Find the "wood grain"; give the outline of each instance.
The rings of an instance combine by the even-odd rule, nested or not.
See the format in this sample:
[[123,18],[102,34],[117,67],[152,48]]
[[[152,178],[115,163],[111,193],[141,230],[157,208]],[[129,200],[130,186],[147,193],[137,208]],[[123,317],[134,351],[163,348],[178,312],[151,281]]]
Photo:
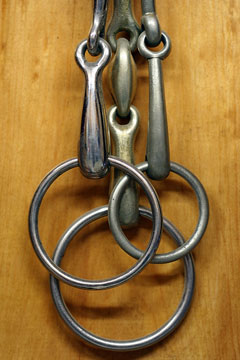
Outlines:
[[[207,232],[200,244],[194,251],[197,277],[195,294],[191,309],[183,323],[176,332],[161,343],[149,349],[125,354],[95,350],[79,341],[64,325],[57,314],[50,296],[48,274],[36,258],[30,243],[27,223],[28,211],[32,196],[42,177],[58,163],[76,155],[85,78],[74,61],[74,52],[78,42],[87,37],[92,17],[92,1],[60,0],[45,1],[23,0],[1,0],[1,95],[0,99],[1,131],[1,172],[0,212],[1,226],[1,291],[0,351],[2,359],[172,359],[240,359],[239,225],[240,81],[239,71],[240,57],[239,35],[240,31],[240,2],[236,0],[217,1],[177,0],[156,1],[157,11],[162,27],[171,37],[173,46],[171,55],[163,62],[172,160],[181,163],[195,173],[205,186],[210,202],[210,220]],[[183,267],[181,261],[173,264],[158,266],[149,265],[139,276],[118,288],[100,292],[82,291],[63,285],[62,290],[67,303],[76,318],[88,329],[102,336],[123,339],[141,336],[159,327],[172,313],[177,306],[183,287]],[[109,177],[99,181],[90,181],[82,177],[76,169],[56,181],[44,200],[40,212],[40,234],[48,252],[52,254],[58,238],[72,221],[89,209],[107,203]],[[111,237],[106,218],[84,228],[70,245],[63,262],[63,267],[74,274],[91,279],[116,275],[134,263],[118,246]],[[193,231],[197,218],[197,205],[194,195],[187,185],[176,176],[172,175],[162,183],[154,182],[160,197],[164,215],[173,221],[187,238]],[[147,63],[137,55],[138,87],[134,102],[141,114],[141,127],[136,143],[136,162],[143,161],[145,152],[148,109],[147,88],[148,84]],[[126,232],[141,248],[145,247],[151,231],[151,224],[142,220],[139,229]],[[175,246],[165,235],[158,251],[167,251]],[[112,104],[105,73],[104,90],[107,107]],[[135,0],[135,11],[138,21],[141,15],[140,2]],[[141,202],[147,204],[144,196]]]

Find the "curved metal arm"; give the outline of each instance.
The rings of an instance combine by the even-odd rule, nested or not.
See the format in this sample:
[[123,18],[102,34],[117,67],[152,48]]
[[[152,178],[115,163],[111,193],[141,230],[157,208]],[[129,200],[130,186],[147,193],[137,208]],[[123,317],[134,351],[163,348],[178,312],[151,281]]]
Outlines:
[[143,27],[146,32],[146,36],[148,45],[152,47],[156,46],[160,43],[161,39],[161,31],[160,26],[155,10],[155,1],[153,0],[143,0],[141,1],[142,7],[142,15],[141,22]]
[[104,38],[105,34],[105,27],[107,14],[107,10],[108,0],[94,0],[94,4],[93,21],[91,29],[89,34],[88,41],[88,50],[91,55],[95,56],[99,54],[99,37]]

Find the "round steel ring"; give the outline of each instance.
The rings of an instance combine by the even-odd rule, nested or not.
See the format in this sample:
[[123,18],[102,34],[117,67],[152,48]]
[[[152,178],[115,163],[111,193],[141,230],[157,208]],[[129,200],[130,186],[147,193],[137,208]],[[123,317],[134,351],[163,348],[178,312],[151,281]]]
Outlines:
[[171,50],[171,41],[169,37],[166,32],[162,31],[161,34],[161,42],[162,40],[164,46],[161,50],[157,51],[153,51],[149,49],[146,45],[146,40],[147,38],[145,30],[139,35],[138,42],[138,50],[141,55],[142,56],[148,59],[157,58],[164,60],[169,54]]
[[[181,258],[191,251],[200,241],[207,227],[209,215],[209,208],[207,195],[200,181],[187,169],[177,163],[171,162],[170,165],[170,171],[179,175],[187,181],[194,191],[197,197],[199,209],[199,217],[197,225],[193,233],[186,243],[185,243],[173,251],[163,254],[156,254],[151,262],[156,264],[172,262]],[[108,218],[111,231],[121,248],[131,256],[137,259],[142,256],[142,252],[129,242],[122,230],[119,221],[118,214],[121,197],[130,177],[123,176],[115,186],[112,192],[109,202],[109,213]],[[146,171],[148,166],[147,161],[136,166],[140,171]]]
[[[162,213],[157,195],[153,187],[144,175],[135,167],[117,158],[118,157],[109,156],[109,161],[110,165],[115,167],[131,176],[134,179],[142,186],[149,200],[153,216],[153,228],[151,238],[147,248],[143,255],[136,263],[135,265],[125,272],[115,277],[102,280],[85,280],[69,274],[56,265],[48,255],[45,250],[40,239],[38,228],[38,221],[39,209],[43,198],[50,185],[62,174],[71,169],[79,166],[77,158],[70,159],[62,163],[47,174],[40,184],[34,195],[31,205],[29,215],[29,231],[33,247],[38,257],[44,266],[57,278],[74,287],[86,289],[105,289],[117,286],[127,281],[140,272],[150,262],[156,251],[160,242],[162,227]],[[83,218],[88,215],[86,213]]]
[[[185,316],[190,306],[193,294],[195,281],[195,273],[193,260],[191,255],[189,254],[184,257],[185,279],[183,295],[176,311],[168,321],[157,330],[143,337],[132,340],[120,341],[100,337],[88,331],[79,324],[70,313],[63,299],[59,285],[59,281],[51,275],[50,278],[50,284],[52,296],[56,307],[61,317],[71,330],[85,341],[97,347],[108,350],[123,351],[136,350],[150,346],[160,341],[170,334],[181,322]],[[53,257],[53,261],[60,266],[61,260],[68,245],[75,234],[78,231],[85,225],[84,217],[80,217],[69,227],[67,231],[62,237],[58,243]],[[167,232],[176,242],[180,246],[184,244],[184,239],[177,229],[166,219],[164,217],[163,222],[164,228]],[[93,221],[102,216],[107,216],[108,212],[108,206],[104,206],[102,207],[91,210],[87,215],[87,223]],[[139,207],[140,214],[148,219],[152,219],[152,214],[150,210],[142,207]]]

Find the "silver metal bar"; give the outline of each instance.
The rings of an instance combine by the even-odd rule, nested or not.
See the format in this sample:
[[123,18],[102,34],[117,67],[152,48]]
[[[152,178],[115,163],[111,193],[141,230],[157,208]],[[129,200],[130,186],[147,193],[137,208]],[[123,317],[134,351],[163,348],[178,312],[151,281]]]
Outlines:
[[101,77],[103,69],[110,60],[111,52],[109,44],[103,39],[99,38],[99,44],[102,55],[98,61],[94,62],[88,62],[84,56],[87,49],[87,40],[84,40],[77,48],[75,56],[78,64],[84,72],[86,81],[85,84],[85,93],[82,114],[80,135],[79,150],[78,155],[80,168],[83,175],[89,178],[93,178],[95,179],[104,177],[107,173],[109,169],[108,158],[108,141],[106,133],[106,116],[102,88],[102,81]]

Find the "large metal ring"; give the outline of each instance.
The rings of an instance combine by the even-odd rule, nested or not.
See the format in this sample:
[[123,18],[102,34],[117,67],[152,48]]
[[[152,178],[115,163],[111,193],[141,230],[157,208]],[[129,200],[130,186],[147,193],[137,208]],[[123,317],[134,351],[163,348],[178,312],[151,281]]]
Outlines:
[[[144,175],[135,167],[122,160],[112,156],[109,156],[109,161],[110,165],[115,167],[129,175],[142,186],[149,200],[153,216],[153,228],[151,238],[147,248],[143,255],[136,263],[135,265],[125,272],[116,277],[102,280],[94,280],[92,281],[79,278],[69,274],[56,265],[48,255],[45,250],[39,237],[38,224],[38,219],[39,209],[43,198],[50,185],[63,173],[71,169],[79,166],[77,158],[70,159],[62,163],[48,173],[46,177],[43,179],[35,193],[31,205],[29,215],[29,227],[30,235],[33,247],[38,257],[44,266],[56,277],[66,283],[77,288],[92,289],[104,289],[117,286],[127,281],[140,272],[150,262],[156,251],[160,242],[162,227],[162,214],[158,198],[153,187]],[[88,214],[84,214],[82,218],[88,218]]]
[[[190,306],[194,289],[195,277],[194,264],[190,253],[184,257],[185,278],[184,291],[180,303],[172,317],[162,326],[151,334],[134,340],[118,341],[100,337],[88,331],[77,322],[70,313],[61,294],[58,280],[52,276],[50,276],[50,284],[52,296],[56,307],[61,317],[74,333],[75,333],[85,341],[95,346],[109,350],[120,351],[135,350],[150,346],[166,337],[168,335],[179,325],[185,316]],[[75,233],[81,229],[85,224],[86,220],[86,216],[78,218],[67,230],[68,235],[64,234],[57,245],[53,258],[53,261],[60,266],[61,260],[68,245]],[[163,222],[164,228],[180,247],[184,245],[184,239],[177,229],[166,219],[164,217]],[[94,209],[87,214],[87,224],[88,223],[108,214],[108,206],[102,206],[104,207]],[[152,219],[152,215],[151,210],[141,207],[139,209],[142,216]]]
[[[197,225],[193,233],[186,243],[175,250],[164,254],[156,254],[152,260],[155,264],[172,262],[181,258],[191,251],[200,241],[207,227],[209,215],[209,207],[207,195],[200,181],[187,169],[177,163],[171,162],[170,165],[170,171],[179,175],[187,181],[194,191],[197,197],[199,209],[199,217]],[[128,183],[129,177],[125,176],[119,180],[119,181],[114,188],[111,195],[109,203],[109,225],[113,235],[121,248],[131,256],[137,259],[142,256],[142,252],[138,249],[127,239],[122,230],[119,221],[119,206],[122,195]],[[136,166],[140,171],[146,171],[149,163],[145,162]]]

